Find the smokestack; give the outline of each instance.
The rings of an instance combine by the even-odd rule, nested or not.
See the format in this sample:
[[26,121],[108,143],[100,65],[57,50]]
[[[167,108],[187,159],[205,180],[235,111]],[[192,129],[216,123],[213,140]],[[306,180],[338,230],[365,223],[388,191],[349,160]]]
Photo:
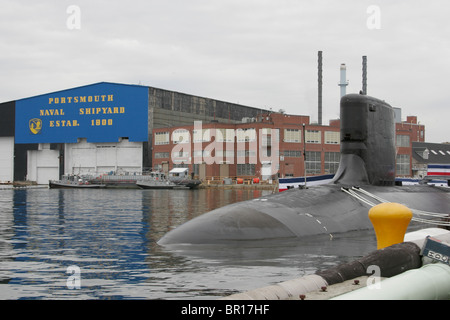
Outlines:
[[340,87],[341,96],[342,98],[345,94],[346,96],[346,86],[348,86],[348,82],[346,79],[346,66],[343,62],[340,67],[340,83],[338,84]]
[[318,124],[321,125],[322,125],[322,51],[318,51]]
[[362,59],[362,94],[367,95],[367,56],[363,56]]

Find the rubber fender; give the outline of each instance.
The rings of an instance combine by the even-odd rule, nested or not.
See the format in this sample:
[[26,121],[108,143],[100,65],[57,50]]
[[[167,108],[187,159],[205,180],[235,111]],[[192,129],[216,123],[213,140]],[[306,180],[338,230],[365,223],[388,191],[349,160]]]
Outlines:
[[362,258],[353,261],[348,263],[341,264],[335,267],[322,271],[320,270],[315,273],[322,277],[330,285],[353,279],[362,276],[369,275],[368,268],[374,265],[379,267],[381,277],[391,277],[399,274],[411,269],[416,269],[422,267],[422,260],[420,254],[420,247],[412,242],[402,242],[404,243],[395,244],[375,251]]

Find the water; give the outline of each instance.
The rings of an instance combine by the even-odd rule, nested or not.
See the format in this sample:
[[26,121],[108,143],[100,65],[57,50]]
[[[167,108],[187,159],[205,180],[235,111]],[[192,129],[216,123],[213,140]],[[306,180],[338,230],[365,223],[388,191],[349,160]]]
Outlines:
[[[211,299],[261,287],[303,276],[364,255],[376,248],[376,240],[372,231],[335,235],[333,239],[323,236],[299,240],[240,242],[226,245],[176,246],[169,248],[159,247],[156,242],[169,230],[198,215],[227,204],[266,195],[270,191],[237,190],[105,190],[41,189],[0,190],[0,299]],[[79,274],[67,273],[71,265],[79,269]],[[80,282],[67,281],[74,278]]]

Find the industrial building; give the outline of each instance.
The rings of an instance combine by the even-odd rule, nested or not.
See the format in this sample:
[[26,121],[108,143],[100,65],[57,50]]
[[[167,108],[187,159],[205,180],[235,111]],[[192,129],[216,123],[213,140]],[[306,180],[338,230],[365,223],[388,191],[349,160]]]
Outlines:
[[444,144],[420,142],[412,142],[412,171],[413,177],[429,179],[437,179],[445,181],[450,185],[450,144]]
[[50,179],[57,179],[64,174],[101,174],[113,172],[117,174],[139,174],[152,167],[152,145],[153,129],[165,126],[190,125],[196,120],[206,122],[217,121],[229,123],[241,122],[244,117],[252,118],[261,113],[261,109],[145,86],[102,82],[3,103],[0,104],[0,182],[25,181],[34,181],[40,184],[47,184]]
[[[108,174],[140,174],[153,168],[168,171],[176,167],[188,167],[193,175],[203,179],[230,177],[256,177],[263,180],[294,176],[332,174],[336,172],[339,162],[340,136],[340,120],[333,120],[327,125],[310,123],[310,116],[292,115],[146,86],[101,82],[93,84],[21,99],[0,104],[0,182],[25,181],[47,184],[49,180],[56,180],[65,174],[93,175]],[[417,118],[412,116],[401,122],[401,109],[396,109],[397,121],[397,176],[411,176],[413,167],[412,142],[424,142],[425,128],[417,122]]]
[[[323,175],[333,175],[337,171],[340,160],[340,119],[331,120],[328,126],[310,123],[310,116],[293,115],[277,112],[267,112],[250,119],[246,118],[240,123],[231,124],[214,122],[195,125],[159,128],[153,130],[153,162],[154,167],[166,172],[175,167],[187,167],[198,178],[204,180],[221,180],[225,178],[235,178],[269,180],[278,178]],[[397,159],[396,171],[398,177],[412,177],[412,142],[423,142],[425,138],[425,126],[418,123],[416,116],[408,116],[405,121],[401,121],[401,109],[395,107]]]

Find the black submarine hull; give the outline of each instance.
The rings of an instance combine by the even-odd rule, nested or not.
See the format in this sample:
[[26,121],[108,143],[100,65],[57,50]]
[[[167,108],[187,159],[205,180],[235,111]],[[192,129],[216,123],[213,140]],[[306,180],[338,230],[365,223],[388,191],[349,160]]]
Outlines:
[[169,232],[158,241],[159,245],[182,244],[205,244],[239,240],[254,240],[301,237],[325,234],[333,234],[373,228],[368,216],[368,212],[372,206],[384,201],[400,203],[414,210],[438,213],[450,213],[450,189],[425,185],[407,186],[395,186],[395,146],[394,113],[392,107],[383,101],[363,95],[345,95],[341,100],[341,158],[338,170],[332,182],[328,184],[302,189],[291,189],[278,194],[233,204],[211,211],[193,219]]
[[[367,214],[372,206],[345,192],[346,187],[330,184],[304,189],[291,189],[278,194],[237,203],[220,208],[201,215],[169,232],[157,243],[161,245],[186,243],[195,244],[218,243],[234,240],[254,240],[301,237],[323,234],[329,234],[331,238],[333,234],[357,230],[373,229]],[[429,212],[450,212],[450,194],[447,190],[426,185],[386,187],[369,185],[358,188],[389,202],[405,204],[411,209]],[[359,194],[370,201],[377,202],[371,197]]]

